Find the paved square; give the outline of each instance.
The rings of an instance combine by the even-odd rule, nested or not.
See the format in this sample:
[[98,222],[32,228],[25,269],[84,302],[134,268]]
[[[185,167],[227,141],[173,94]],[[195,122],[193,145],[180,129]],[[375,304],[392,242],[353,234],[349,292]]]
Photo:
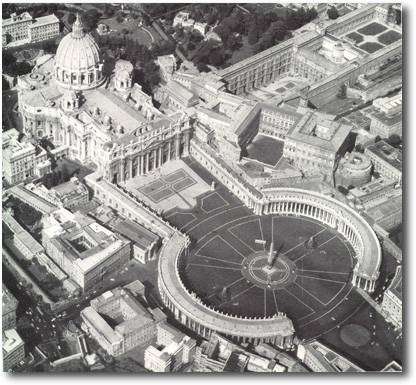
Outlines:
[[157,203],[161,202],[163,200],[168,198],[197,183],[185,170],[181,169],[164,176],[162,176],[158,179],[138,189],[141,193],[147,196],[152,202]]
[[160,170],[156,170],[146,175],[137,176],[125,182],[124,187],[147,204],[157,208],[160,211],[167,211],[175,208],[190,209],[196,205],[196,197],[209,191],[210,186],[206,183],[191,169],[182,160],[175,160],[164,165]]

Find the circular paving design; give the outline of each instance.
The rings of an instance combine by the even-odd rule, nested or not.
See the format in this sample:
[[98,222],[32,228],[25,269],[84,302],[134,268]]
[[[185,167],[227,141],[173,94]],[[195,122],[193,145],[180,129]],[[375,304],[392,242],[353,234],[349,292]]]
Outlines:
[[[293,322],[298,336],[305,339],[314,338],[334,328],[353,314],[362,300],[350,285],[354,251],[345,238],[333,229],[312,219],[296,216],[265,215],[261,216],[254,215],[244,208],[225,208],[221,213],[215,212],[209,219],[193,222],[190,226],[184,225],[184,229],[195,241],[189,253],[180,257],[179,269],[181,278],[186,287],[192,292],[205,304],[224,313],[241,317],[269,317],[281,312],[286,313]],[[269,257],[271,247],[274,254],[273,258]]]
[[276,255],[276,251],[268,250],[270,251],[259,251],[248,255],[242,262],[242,268],[241,273],[245,278],[259,288],[268,289],[276,289],[283,288],[295,280],[296,276],[295,271],[295,264],[283,255]]

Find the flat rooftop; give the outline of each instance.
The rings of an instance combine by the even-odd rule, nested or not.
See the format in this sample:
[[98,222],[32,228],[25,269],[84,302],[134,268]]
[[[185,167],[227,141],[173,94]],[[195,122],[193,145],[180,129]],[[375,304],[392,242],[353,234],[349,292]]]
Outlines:
[[365,151],[367,151],[374,154],[398,170],[402,171],[402,151],[395,148],[383,140],[382,140],[366,147]]
[[140,125],[140,123],[146,122],[146,118],[138,111],[120,99],[109,91],[101,87],[93,90],[85,91],[86,105],[89,110],[94,111],[97,106],[103,116],[108,115],[115,123],[123,126],[126,132],[132,131]]
[[128,219],[123,220],[114,220],[109,223],[110,227],[115,231],[127,238],[131,240],[143,249],[146,249],[152,245],[160,240],[160,237],[155,234],[139,224]]

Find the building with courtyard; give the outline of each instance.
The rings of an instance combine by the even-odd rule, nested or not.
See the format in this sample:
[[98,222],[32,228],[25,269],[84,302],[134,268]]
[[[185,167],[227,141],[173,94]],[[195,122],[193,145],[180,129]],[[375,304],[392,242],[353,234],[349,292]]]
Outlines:
[[78,212],[74,214],[67,210],[62,208],[42,218],[43,225],[42,234],[42,243],[47,253],[54,262],[77,284],[84,290],[88,290],[94,286],[102,282],[106,275],[118,271],[129,261],[131,256],[130,241],[116,234],[100,225],[92,219]]
[[135,293],[131,291],[128,287],[118,287],[101,295],[90,302],[90,305],[81,311],[81,316],[83,323],[82,328],[93,337],[106,352],[112,356],[118,356],[129,351],[138,346],[146,346],[157,336],[157,325],[167,318],[159,308],[151,309],[147,304],[143,296],[136,297]]

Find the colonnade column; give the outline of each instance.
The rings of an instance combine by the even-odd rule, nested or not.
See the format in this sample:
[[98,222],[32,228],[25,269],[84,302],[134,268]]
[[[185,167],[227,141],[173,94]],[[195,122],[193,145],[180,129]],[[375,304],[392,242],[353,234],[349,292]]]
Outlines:
[[180,136],[178,133],[175,137],[175,155],[176,159],[180,158]]
[[186,131],[184,134],[185,138],[184,136],[185,141],[184,144],[183,156],[188,156],[189,152],[190,133],[190,132],[191,131]]
[[133,162],[132,158],[129,158],[128,162],[130,163],[128,163],[129,167],[129,178],[132,178],[133,176]]
[[144,173],[144,155],[140,155],[140,175],[143,175]]
[[149,153],[147,153],[149,152],[145,153],[144,158],[145,156],[145,173],[146,175],[149,171]]
[[120,162],[119,175],[120,173],[119,178],[119,182],[124,181],[124,160],[121,160]]

